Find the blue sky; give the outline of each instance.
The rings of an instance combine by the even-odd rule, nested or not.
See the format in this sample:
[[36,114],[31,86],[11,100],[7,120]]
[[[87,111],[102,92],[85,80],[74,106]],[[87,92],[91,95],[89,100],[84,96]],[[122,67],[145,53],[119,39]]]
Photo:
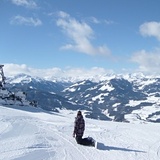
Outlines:
[[72,71],[73,73],[81,70],[93,73],[93,71],[101,73],[113,71],[117,73],[128,72],[136,72],[140,71],[146,73],[159,73],[160,63],[160,12],[159,8],[160,4],[160,0],[86,0],[11,0],[0,0],[0,19],[1,23],[0,30],[0,63],[7,65],[8,71],[12,71],[14,67],[22,71],[30,70],[47,70],[57,70]]

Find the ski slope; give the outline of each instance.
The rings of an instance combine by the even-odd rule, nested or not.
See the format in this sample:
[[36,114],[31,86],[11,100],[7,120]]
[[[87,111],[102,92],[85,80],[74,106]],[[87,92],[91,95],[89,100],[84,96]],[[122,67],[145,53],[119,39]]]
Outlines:
[[0,160],[94,160],[160,160],[160,125],[152,123],[140,124],[122,123],[102,121],[94,120],[85,118],[86,124],[86,128],[84,137],[91,136],[98,141],[98,148],[83,146],[77,144],[72,136],[74,117],[75,119],[76,112],[70,111],[61,111],[61,113],[50,113],[44,112],[40,109],[25,107],[8,107],[0,106]]

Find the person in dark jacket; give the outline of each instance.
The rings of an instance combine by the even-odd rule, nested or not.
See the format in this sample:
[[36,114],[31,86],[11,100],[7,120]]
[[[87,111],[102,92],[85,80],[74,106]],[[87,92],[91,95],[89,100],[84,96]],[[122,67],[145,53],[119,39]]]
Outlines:
[[73,137],[75,137],[78,144],[90,146],[94,146],[95,144],[94,140],[91,138],[82,138],[84,133],[85,127],[85,122],[81,111],[78,111],[77,113],[77,117],[75,119],[74,126]]

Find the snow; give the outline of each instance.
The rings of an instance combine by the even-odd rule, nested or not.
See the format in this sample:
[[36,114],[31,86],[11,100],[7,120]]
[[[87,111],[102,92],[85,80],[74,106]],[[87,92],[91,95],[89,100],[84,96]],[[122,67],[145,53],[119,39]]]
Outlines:
[[75,88],[71,88],[67,90],[73,92],[77,90]]
[[[154,112],[159,112],[160,111],[160,107],[156,105],[151,106],[153,107],[149,106],[145,106],[145,107],[138,110],[133,111],[132,113],[134,114],[134,113],[139,115],[140,116],[142,120],[146,120],[148,117],[150,112],[151,114],[154,110]],[[154,118],[153,117],[153,120],[159,119],[158,118],[157,114]],[[151,120],[152,120],[152,118],[150,118]]]
[[[160,128],[159,124],[153,123],[138,124],[128,123],[123,123],[104,121],[89,119],[85,118],[86,126],[85,133],[84,137],[88,136],[92,137],[98,141],[98,148],[83,146],[77,144],[75,140],[72,136],[73,126],[74,119],[76,115],[75,111],[64,110],[59,113],[53,113],[45,112],[41,109],[22,106],[17,107],[17,106],[10,107],[0,106],[0,160],[69,160],[130,160],[160,160]],[[86,111],[82,111],[84,115]]]
[[153,103],[151,107],[151,105],[146,106],[146,105],[140,107],[142,108],[138,109],[137,109],[133,111],[129,114],[125,114],[125,119],[131,122],[132,120],[137,121],[143,120],[141,121],[147,120],[147,119],[156,121],[156,120],[160,118],[160,116],[159,115],[155,115],[149,118],[149,116],[156,113],[156,112],[160,112],[160,98],[158,97],[152,96],[152,95],[146,98],[148,99],[145,100],[136,101],[134,100],[130,100],[128,104],[125,106],[129,105],[131,107],[135,107],[140,104],[143,103]]
[[99,94],[98,96],[92,97],[92,101],[100,100],[98,101],[98,105],[99,104],[104,102],[104,98],[103,95],[105,94]]
[[103,90],[102,91],[106,90],[111,91],[115,89],[108,84],[106,84],[102,86],[99,90]]
[[132,107],[134,107],[142,103],[144,101],[140,101],[130,100],[129,101],[128,105]]
[[21,77],[20,76],[16,78],[11,81],[11,84],[17,83],[21,83],[23,80],[23,83],[27,83],[31,82],[31,77],[29,77],[25,76]]
[[146,86],[154,83],[158,81],[155,79],[148,79],[144,81],[141,81],[139,85],[140,85],[139,89],[142,89]]

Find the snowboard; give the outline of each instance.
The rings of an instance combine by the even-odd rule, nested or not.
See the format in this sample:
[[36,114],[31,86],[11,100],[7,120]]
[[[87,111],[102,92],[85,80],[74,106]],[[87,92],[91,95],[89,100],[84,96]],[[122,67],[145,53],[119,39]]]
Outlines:
[[91,140],[91,146],[95,147],[96,148],[97,148],[98,142],[94,139],[92,137],[88,137],[89,140]]

